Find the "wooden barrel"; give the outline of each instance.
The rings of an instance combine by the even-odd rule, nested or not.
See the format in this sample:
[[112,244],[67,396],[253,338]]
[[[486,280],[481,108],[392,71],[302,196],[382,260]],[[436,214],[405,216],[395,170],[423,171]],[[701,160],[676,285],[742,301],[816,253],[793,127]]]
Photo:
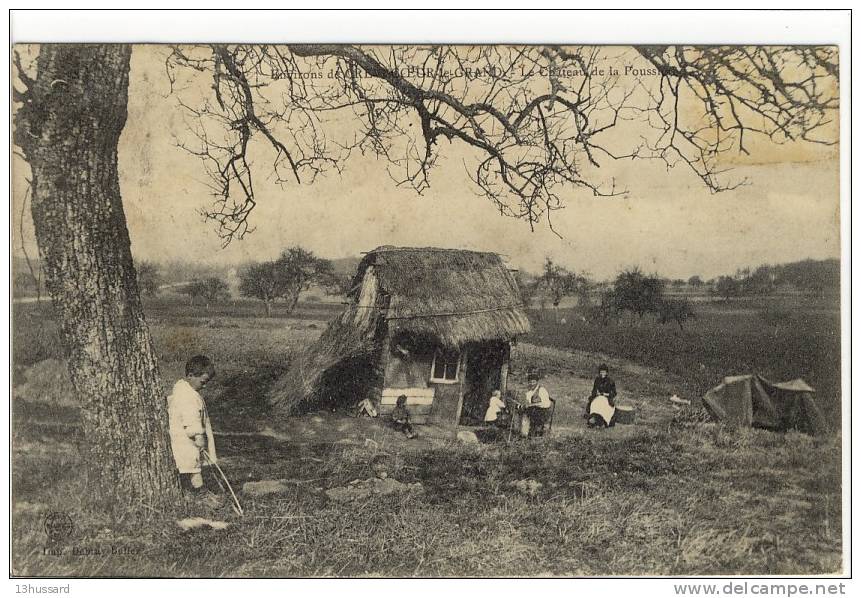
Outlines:
[[634,408],[630,406],[616,406],[616,424],[633,424],[634,422],[636,412]]

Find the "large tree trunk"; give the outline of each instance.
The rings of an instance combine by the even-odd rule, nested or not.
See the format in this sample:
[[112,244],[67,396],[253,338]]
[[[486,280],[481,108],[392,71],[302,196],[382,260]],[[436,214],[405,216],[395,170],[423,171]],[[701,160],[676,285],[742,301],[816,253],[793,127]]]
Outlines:
[[32,212],[39,249],[44,259],[46,286],[51,295],[69,357],[70,376],[82,407],[83,436],[82,453],[88,478],[87,485],[92,505],[115,511],[144,504],[158,508],[178,497],[178,485],[169,445],[166,408],[150,334],[144,319],[119,187],[117,164],[118,142],[127,117],[130,46],[115,45],[44,45],[39,52],[37,79],[29,82],[28,101],[19,113],[17,137],[31,167],[33,187]]

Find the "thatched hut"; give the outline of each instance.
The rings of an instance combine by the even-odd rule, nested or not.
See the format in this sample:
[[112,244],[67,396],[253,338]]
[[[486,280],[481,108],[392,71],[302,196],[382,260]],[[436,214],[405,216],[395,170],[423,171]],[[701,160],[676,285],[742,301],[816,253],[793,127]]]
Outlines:
[[275,385],[270,398],[281,411],[292,412],[313,406],[349,406],[366,397],[373,399],[383,415],[391,411],[398,396],[404,394],[414,422],[458,423],[463,419],[480,417],[493,389],[506,389],[511,342],[530,329],[516,282],[498,254],[437,248],[405,248],[384,246],[369,252],[358,266],[346,310],[330,324],[316,344],[299,355],[286,376]]

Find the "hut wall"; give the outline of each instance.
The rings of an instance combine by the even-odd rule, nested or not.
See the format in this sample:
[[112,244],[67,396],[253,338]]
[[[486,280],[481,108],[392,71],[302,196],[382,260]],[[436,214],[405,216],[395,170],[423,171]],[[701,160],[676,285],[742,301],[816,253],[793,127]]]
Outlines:
[[457,381],[445,383],[435,382],[428,382],[433,387],[435,395],[432,408],[429,415],[430,421],[441,424],[455,424],[459,422],[463,399],[463,392],[467,366],[466,359],[467,353],[464,349],[460,354]]
[[402,394],[408,396],[406,407],[413,423],[418,424],[424,424],[428,422],[432,411],[435,394],[435,389],[432,387],[417,387],[413,388],[383,388],[381,395],[378,410],[381,415],[387,415],[391,413],[395,406],[397,398]]
[[[458,423],[464,410],[473,418],[482,416],[490,393],[495,388],[506,391],[510,354],[510,343],[501,341],[471,345],[460,352],[457,380],[447,382],[432,381],[432,375],[435,347],[424,347],[424,351],[412,349],[407,355],[398,351],[388,338],[381,359],[381,368],[384,373],[382,387],[376,394],[381,414],[386,415],[391,412],[399,395],[407,395],[407,408],[416,423],[425,423],[429,421],[442,424]],[[466,394],[470,394],[468,406]]]
[[456,380],[442,382],[432,380],[432,372],[437,345],[425,344],[410,347],[407,353],[401,352],[390,336],[384,344],[387,348],[383,362],[384,378],[383,389],[379,396],[379,412],[384,415],[391,413],[398,396],[402,394],[408,396],[406,406],[414,422],[420,424],[429,422],[451,424],[458,422],[462,405],[464,383],[466,374],[466,351],[459,352],[458,373]]
[[408,396],[406,406],[414,423],[426,423],[431,411],[434,398],[434,388],[429,382],[433,358],[433,348],[410,346],[407,353],[399,351],[390,331],[383,344],[381,360],[381,368],[383,372],[382,385],[378,395],[379,412],[383,415],[388,415],[393,410],[397,397],[402,394]]
[[393,354],[390,350],[385,368],[385,387],[397,388],[428,387],[433,358],[433,354],[411,354],[407,357]]

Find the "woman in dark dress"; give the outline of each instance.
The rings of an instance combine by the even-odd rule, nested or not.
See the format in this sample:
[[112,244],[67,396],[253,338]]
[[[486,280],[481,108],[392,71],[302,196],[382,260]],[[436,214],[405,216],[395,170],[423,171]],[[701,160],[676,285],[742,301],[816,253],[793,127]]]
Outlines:
[[[593,387],[587,402],[584,418],[589,420],[592,415],[591,410],[592,403],[597,397],[601,396],[606,397],[609,406],[614,408],[615,404],[614,400],[617,395],[616,387],[614,381],[609,376],[609,370],[606,364],[599,365],[599,372],[593,383]],[[605,425],[612,425],[613,422],[604,422]]]

